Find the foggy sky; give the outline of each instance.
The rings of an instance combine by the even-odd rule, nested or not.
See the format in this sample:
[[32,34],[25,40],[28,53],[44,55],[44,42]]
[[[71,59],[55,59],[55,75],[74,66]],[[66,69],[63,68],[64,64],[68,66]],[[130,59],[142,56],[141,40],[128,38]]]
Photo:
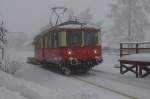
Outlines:
[[106,19],[106,14],[108,13],[109,9],[108,4],[113,1],[111,0],[0,0],[0,22],[3,18],[6,24],[7,25],[5,25],[10,32],[26,32],[30,34],[34,34],[40,32],[40,28],[48,24],[50,15],[50,9],[55,6],[65,6],[68,8],[72,8],[77,14],[87,8],[90,8],[93,16],[94,21],[102,21]]

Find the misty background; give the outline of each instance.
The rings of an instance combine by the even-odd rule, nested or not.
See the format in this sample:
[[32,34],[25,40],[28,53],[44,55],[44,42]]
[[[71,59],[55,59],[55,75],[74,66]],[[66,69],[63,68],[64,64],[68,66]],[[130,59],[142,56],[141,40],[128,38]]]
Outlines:
[[[8,35],[9,46],[13,47],[17,49],[22,48],[26,48],[25,46],[31,43],[33,38],[35,35],[40,33],[40,29],[44,26],[48,24],[49,24],[50,15],[51,11],[50,9],[53,7],[58,6],[64,6],[71,10],[76,16],[77,16],[81,17],[88,8],[91,17],[90,22],[97,24],[99,24],[102,29],[102,40],[103,46],[110,47],[108,46],[118,44],[112,38],[117,38],[123,39],[118,36],[113,36],[116,31],[112,31],[111,29],[113,24],[114,18],[110,18],[110,13],[114,13],[112,9],[112,4],[116,4],[117,0],[0,0],[0,23],[3,19],[5,28],[8,30],[7,36]],[[144,41],[149,41],[150,37],[149,31],[147,31],[142,35],[145,35]],[[119,21],[123,24],[124,22]],[[113,43],[112,45],[112,41],[114,41]],[[150,19],[149,16],[148,19]]]

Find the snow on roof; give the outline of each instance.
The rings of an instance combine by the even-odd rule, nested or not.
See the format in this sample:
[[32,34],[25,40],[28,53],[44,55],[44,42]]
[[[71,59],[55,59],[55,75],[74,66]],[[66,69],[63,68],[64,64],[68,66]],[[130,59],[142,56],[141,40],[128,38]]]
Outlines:
[[101,28],[97,25],[93,24],[87,24],[81,23],[77,21],[68,21],[66,22],[65,22],[56,26],[53,27],[50,25],[49,24],[45,26],[40,29],[41,32],[44,32],[48,30],[57,28],[60,29],[79,29],[83,28],[94,29],[99,29]]
[[97,25],[91,24],[86,24],[85,27],[90,28],[100,29],[101,28]]
[[58,27],[58,28],[69,29],[75,29],[86,28],[99,29],[100,29],[98,26],[90,24],[83,25],[77,24],[69,24],[67,25],[63,25]]
[[60,26],[57,28],[73,28],[71,29],[81,28],[81,25],[78,25],[71,24],[67,25]]
[[42,30],[42,32],[51,28],[50,24],[49,24],[45,26],[40,29],[41,32]]
[[120,58],[120,60],[134,61],[145,62],[150,62],[150,53],[141,53],[137,54],[127,55]]

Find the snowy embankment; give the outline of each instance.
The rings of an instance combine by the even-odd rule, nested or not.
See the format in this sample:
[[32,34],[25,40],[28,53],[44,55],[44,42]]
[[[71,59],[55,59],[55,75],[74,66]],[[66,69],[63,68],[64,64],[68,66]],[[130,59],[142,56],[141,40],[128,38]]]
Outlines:
[[18,93],[13,91],[11,91],[3,87],[0,87],[0,99],[28,99],[22,96]]
[[[52,89],[48,89],[46,88],[31,82],[23,80],[16,78],[11,75],[5,73],[1,71],[0,72],[0,99],[59,99],[60,96],[64,97],[63,94],[64,94],[62,90],[54,89],[56,90]],[[25,97],[27,98],[22,98]]]

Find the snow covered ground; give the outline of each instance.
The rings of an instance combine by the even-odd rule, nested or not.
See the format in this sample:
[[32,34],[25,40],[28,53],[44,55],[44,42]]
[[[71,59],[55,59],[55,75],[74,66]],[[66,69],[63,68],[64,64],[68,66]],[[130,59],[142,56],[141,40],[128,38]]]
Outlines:
[[[51,71],[40,68],[40,66],[31,65],[26,63],[25,60],[27,56],[33,56],[33,52],[20,52],[14,53],[10,56],[13,61],[15,61],[15,65],[17,68],[17,70],[14,77],[3,72],[0,72],[0,95],[6,96],[13,95],[13,92],[16,97],[22,97],[20,98],[13,98],[16,99],[69,99],[131,99],[135,98],[140,99],[149,99],[150,95],[150,78],[149,76],[145,78],[137,78],[131,73],[124,75],[120,75],[119,70],[119,68],[115,68],[118,63],[118,61],[119,57],[115,55],[104,55],[104,62],[101,64],[97,66],[87,74],[85,75],[80,76],[74,75],[70,77],[68,77],[55,73]],[[1,98],[4,99],[10,99],[8,98]]]
[[29,65],[16,72],[16,76],[20,78],[22,78],[26,80],[29,80],[36,83],[40,84],[40,85],[50,89],[60,89],[64,91],[65,92],[64,95],[66,97],[61,99],[130,99],[127,97],[125,97],[117,94],[110,91],[105,90],[102,88],[98,88],[94,86],[81,81],[75,79],[71,77],[62,76],[62,75],[52,72],[48,70],[41,69],[40,67],[37,67],[33,65]]
[[0,99],[28,99],[22,96],[19,96],[21,95],[16,92],[12,91],[11,91],[3,87],[0,87]]
[[115,68],[116,66],[114,65],[118,64],[118,62],[119,56],[111,55],[104,55],[104,63],[103,63],[96,67],[86,75],[84,76],[78,76],[78,78],[79,78],[92,83],[96,83],[96,84],[105,86],[107,88],[113,89],[115,91],[119,91],[117,92],[123,93],[130,96],[133,96],[139,99],[149,99],[150,95],[150,76],[148,76],[144,78],[136,78],[135,75],[136,74],[130,73],[123,75],[122,76],[119,72],[119,68]]
[[[0,72],[0,85],[2,86],[1,91],[4,91],[5,92],[4,95],[8,96],[6,94],[7,92],[9,97],[10,96],[12,96],[13,94],[14,93],[14,98],[10,98],[11,99],[24,99],[28,98],[26,99],[58,99],[60,98],[56,96],[60,96],[63,95],[63,92],[60,90],[51,89],[51,90],[45,87],[39,85],[35,83],[28,81],[16,78],[11,75],[5,73],[1,71]],[[15,97],[26,97],[26,98],[15,98]],[[8,98],[3,98],[6,99]],[[1,94],[3,95],[3,93]]]

